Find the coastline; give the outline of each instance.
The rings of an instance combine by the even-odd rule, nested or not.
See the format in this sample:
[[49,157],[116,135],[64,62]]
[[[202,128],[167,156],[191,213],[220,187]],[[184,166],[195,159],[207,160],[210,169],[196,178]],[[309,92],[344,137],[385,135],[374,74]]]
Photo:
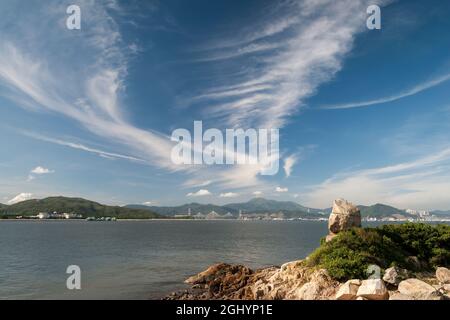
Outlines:
[[382,225],[375,228],[362,227],[360,210],[351,203],[343,199],[336,199],[333,204],[333,208],[328,220],[328,233],[321,241],[321,245],[304,259],[285,263],[280,267],[276,266],[253,270],[244,265],[238,264],[219,263],[212,265],[205,270],[188,278],[184,282],[192,287],[187,290],[174,292],[164,298],[168,300],[346,300],[450,300],[450,226],[446,224],[411,223]]

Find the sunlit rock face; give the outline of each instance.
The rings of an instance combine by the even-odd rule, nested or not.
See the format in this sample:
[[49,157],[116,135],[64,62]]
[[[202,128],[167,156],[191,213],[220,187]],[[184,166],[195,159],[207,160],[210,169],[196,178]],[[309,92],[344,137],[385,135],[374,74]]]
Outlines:
[[361,217],[360,210],[355,206],[351,203],[343,199],[338,199],[334,201],[332,211],[330,215],[328,224],[329,234],[326,238],[326,241],[329,241],[335,237],[339,232],[343,231],[348,230],[354,227],[361,227]]

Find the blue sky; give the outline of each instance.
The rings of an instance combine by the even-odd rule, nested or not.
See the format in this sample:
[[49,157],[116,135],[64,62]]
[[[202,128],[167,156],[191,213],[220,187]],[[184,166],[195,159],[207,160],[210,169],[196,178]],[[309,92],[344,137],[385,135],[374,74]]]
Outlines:
[[[217,204],[247,200],[255,196],[294,201],[313,207],[327,207],[339,196],[360,204],[387,203],[401,208],[450,209],[450,89],[450,20],[450,4],[442,1],[366,1],[362,0],[236,1],[217,0],[213,1],[6,1],[0,4],[0,193],[0,203],[11,203],[25,199],[57,195],[78,196],[110,204],[145,203],[173,205],[194,201]],[[252,166],[176,166],[170,160],[170,135],[175,128],[192,129],[194,120],[202,120],[205,128],[280,128],[280,170],[276,176],[262,176]],[[366,8],[375,2],[382,7],[382,30],[368,30],[366,26]],[[82,30],[68,30],[66,8],[72,4],[80,5],[82,15]]]

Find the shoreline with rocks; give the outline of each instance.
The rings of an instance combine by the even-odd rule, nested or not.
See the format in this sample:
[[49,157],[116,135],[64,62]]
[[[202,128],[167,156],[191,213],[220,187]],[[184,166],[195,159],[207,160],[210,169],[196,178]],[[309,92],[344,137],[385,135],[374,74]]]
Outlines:
[[[185,283],[191,285],[190,289],[172,293],[163,299],[170,300],[347,300],[450,300],[450,271],[446,260],[450,251],[449,237],[447,228],[444,236],[445,246],[443,254],[445,265],[430,268],[428,261],[422,261],[415,256],[408,256],[405,260],[410,266],[415,266],[415,270],[409,270],[396,265],[394,260],[389,267],[381,268],[373,263],[367,271],[368,278],[357,278],[337,279],[336,270],[330,269],[333,273],[319,265],[312,265],[310,261],[318,258],[312,255],[303,260],[289,262],[282,265],[254,270],[242,265],[232,265],[225,263],[214,264],[204,271],[185,280]],[[361,216],[358,208],[345,200],[339,199],[334,201],[328,224],[329,234],[325,237],[323,246],[330,246],[340,242],[343,235],[360,230],[363,236],[369,239],[370,234],[364,234],[361,228]],[[342,246],[337,249],[350,250],[344,241]],[[351,265],[351,260],[345,262]]]

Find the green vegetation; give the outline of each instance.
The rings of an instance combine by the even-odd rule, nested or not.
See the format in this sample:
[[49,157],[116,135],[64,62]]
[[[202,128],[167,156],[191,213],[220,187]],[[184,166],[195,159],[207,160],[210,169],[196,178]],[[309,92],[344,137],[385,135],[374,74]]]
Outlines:
[[[450,225],[434,225],[414,223],[401,224],[385,225],[375,228],[357,228],[344,232],[339,233],[332,241],[326,243],[322,240],[321,246],[311,254],[306,263],[310,266],[315,266],[325,268],[333,278],[342,281],[357,278],[363,279],[367,277],[366,270],[369,265],[374,264],[386,269],[391,266],[398,266],[413,271],[430,271],[436,266],[450,266]],[[419,263],[414,261],[412,257],[418,257]]]
[[9,206],[4,206],[0,207],[0,217],[17,216],[15,215],[29,216],[36,215],[41,212],[46,212],[73,213],[80,214],[84,217],[115,217],[121,219],[146,219],[163,218],[163,216],[148,210],[136,209],[114,206],[108,206],[100,204],[99,203],[79,198],[54,197],[38,200],[28,200]]

